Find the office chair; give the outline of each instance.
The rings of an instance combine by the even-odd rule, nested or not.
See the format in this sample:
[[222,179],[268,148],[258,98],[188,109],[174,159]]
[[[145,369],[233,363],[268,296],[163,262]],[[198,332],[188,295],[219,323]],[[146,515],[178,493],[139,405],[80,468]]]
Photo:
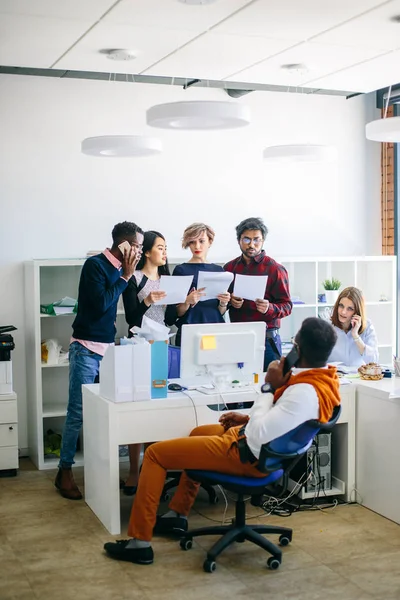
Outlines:
[[[175,379],[180,377],[180,347],[169,345],[168,350],[168,379]],[[164,486],[160,499],[162,501],[167,501],[169,498],[169,491],[179,485],[181,475],[182,471],[167,471],[167,480]],[[212,505],[218,503],[219,499],[213,486],[205,483],[201,485],[205,490],[208,493],[209,501]]]
[[257,469],[267,474],[264,478],[243,477],[211,471],[193,470],[186,471],[190,478],[202,484],[215,485],[221,485],[226,489],[237,494],[235,517],[233,524],[200,528],[185,532],[180,541],[180,545],[183,550],[190,550],[193,538],[198,536],[224,534],[212,547],[207,553],[207,557],[203,565],[204,571],[211,573],[215,570],[216,564],[215,560],[222,551],[234,542],[243,542],[247,540],[258,545],[272,555],[267,562],[268,567],[273,570],[278,569],[282,560],[282,552],[278,547],[260,534],[278,534],[280,546],[287,546],[292,541],[292,529],[284,527],[268,525],[246,525],[245,504],[244,496],[261,497],[266,493],[266,487],[282,479],[283,492],[287,490],[290,471],[310,447],[315,436],[320,430],[329,430],[335,425],[340,415],[341,407],[337,406],[334,410],[332,417],[328,423],[321,423],[315,420],[308,421],[282,436],[262,446]]

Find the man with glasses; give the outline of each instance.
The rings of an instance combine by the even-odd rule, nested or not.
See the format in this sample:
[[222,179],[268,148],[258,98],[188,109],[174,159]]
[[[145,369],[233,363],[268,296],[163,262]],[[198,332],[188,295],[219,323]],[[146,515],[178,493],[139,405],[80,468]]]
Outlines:
[[66,499],[81,500],[82,495],[74,480],[72,472],[78,439],[82,424],[82,385],[94,383],[98,377],[100,363],[107,349],[114,341],[116,330],[115,324],[119,297],[126,288],[135,270],[141,256],[144,235],[142,229],[134,223],[125,221],[116,225],[112,231],[113,245],[102,253],[87,259],[82,268],[79,285],[77,314],[72,326],[73,332],[69,349],[69,396],[67,414],[63,432],[59,466],[55,482],[55,486]]
[[[261,218],[246,218],[236,228],[237,238],[242,254],[225,265],[224,269],[234,274],[251,275],[268,275],[264,298],[257,299],[255,302],[232,295],[229,307],[230,322],[265,321],[267,326],[264,362],[264,371],[266,371],[270,362],[281,357],[281,341],[279,333],[280,321],[283,317],[290,315],[292,308],[292,303],[290,298],[288,276],[286,269],[264,253],[263,246],[268,230]],[[233,285],[229,291],[233,290]]]

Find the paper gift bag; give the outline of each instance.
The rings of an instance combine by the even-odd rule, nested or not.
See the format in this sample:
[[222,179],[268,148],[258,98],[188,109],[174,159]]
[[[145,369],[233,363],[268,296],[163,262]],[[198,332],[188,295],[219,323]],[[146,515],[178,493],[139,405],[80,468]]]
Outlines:
[[100,395],[114,402],[124,402],[150,400],[151,366],[151,345],[147,342],[136,345],[130,344],[118,346],[110,346],[107,350],[100,364]]

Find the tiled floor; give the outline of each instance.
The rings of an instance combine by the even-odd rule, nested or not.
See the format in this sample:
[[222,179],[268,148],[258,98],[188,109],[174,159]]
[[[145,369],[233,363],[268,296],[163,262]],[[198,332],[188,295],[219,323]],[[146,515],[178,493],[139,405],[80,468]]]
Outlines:
[[[212,539],[200,538],[191,551],[183,553],[177,542],[159,538],[154,540],[156,560],[152,566],[141,566],[109,560],[102,550],[104,542],[113,539],[102,526],[84,502],[71,502],[60,497],[53,487],[54,472],[39,472],[24,458],[17,478],[0,479],[0,600],[7,600],[112,600],[138,599],[170,600],[179,598],[225,600],[245,599],[254,600],[277,599],[334,600],[400,600],[400,527],[358,505],[340,506],[334,510],[296,513],[287,519],[263,516],[260,520],[283,524],[294,529],[293,544],[283,549],[283,564],[275,573],[266,568],[267,553],[249,543],[238,544],[225,552],[218,560],[216,573],[206,574],[201,570],[206,548],[212,544]],[[195,508],[212,518],[221,519],[224,503],[210,507],[205,498],[199,497]],[[122,497],[122,510],[125,532],[131,499]],[[189,521],[193,527],[210,522],[203,517],[193,514]],[[76,469],[77,482],[82,485],[82,469]],[[249,508],[256,516],[260,509]],[[227,513],[232,514],[232,502]]]

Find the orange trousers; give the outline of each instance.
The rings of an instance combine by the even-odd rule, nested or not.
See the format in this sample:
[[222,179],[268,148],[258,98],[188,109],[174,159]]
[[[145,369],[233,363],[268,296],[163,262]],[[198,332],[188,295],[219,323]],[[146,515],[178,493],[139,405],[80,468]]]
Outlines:
[[[241,476],[264,477],[266,476],[249,463],[244,464],[240,461],[238,449],[236,443],[241,426],[231,428],[225,432],[221,425],[208,425],[195,428],[188,437],[175,439],[152,444],[145,452],[137,490],[132,507],[128,529],[128,535],[144,541],[150,541],[156,520],[158,506],[168,470],[179,470],[190,469],[209,470]],[[187,516],[195,500],[199,488],[199,484],[190,479],[183,471],[177,490],[170,503],[169,508],[183,515]]]

